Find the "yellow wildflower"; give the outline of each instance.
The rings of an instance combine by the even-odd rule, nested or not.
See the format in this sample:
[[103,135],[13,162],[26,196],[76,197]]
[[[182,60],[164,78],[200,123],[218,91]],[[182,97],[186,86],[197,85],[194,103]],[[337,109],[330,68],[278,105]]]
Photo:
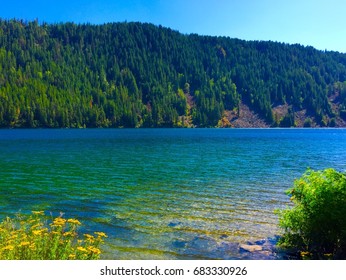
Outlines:
[[309,258],[311,254],[308,252],[301,252],[300,254],[303,259],[308,259]]
[[76,255],[75,254],[71,254],[67,257],[69,257],[69,259],[75,259]]
[[107,238],[108,236],[103,232],[94,232],[98,237],[102,237]]
[[84,235],[87,239],[88,242],[93,243],[94,241],[94,236],[93,236],[89,234],[84,234]]
[[40,234],[44,231],[40,230],[33,230],[33,234],[36,235],[42,235]]
[[101,250],[95,247],[91,246],[89,246],[88,249],[89,251],[95,254],[101,254]]
[[30,245],[30,242],[26,241],[22,241],[19,245],[20,246],[25,246]]
[[64,219],[60,217],[56,218],[55,218],[53,222],[53,225],[58,226],[64,226],[66,222],[66,219]]
[[66,232],[62,235],[66,237],[71,236],[71,237],[75,235],[74,234],[73,232]]
[[39,223],[34,225],[30,228],[33,229],[35,229],[33,228],[39,227],[43,225],[42,223]]
[[15,239],[19,236],[13,232],[12,233],[12,234],[10,238],[8,239]]
[[37,215],[44,215],[44,211],[32,211],[32,214]]
[[10,251],[14,249],[14,246],[10,245],[8,245],[4,247],[3,246],[2,250],[9,250]]
[[77,250],[81,251],[82,252],[88,252],[87,249],[83,248],[85,247],[80,246],[76,248],[78,249]]
[[72,224],[81,225],[81,222],[76,219],[68,219],[67,222]]

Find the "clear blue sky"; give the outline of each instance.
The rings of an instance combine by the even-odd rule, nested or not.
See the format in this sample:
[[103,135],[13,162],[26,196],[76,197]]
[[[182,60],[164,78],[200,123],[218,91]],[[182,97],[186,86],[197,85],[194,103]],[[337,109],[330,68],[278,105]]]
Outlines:
[[4,19],[14,18],[18,19],[31,20],[38,18],[39,22],[63,22],[70,21],[78,23],[89,23],[98,24],[108,22],[118,22],[129,21],[149,22],[171,28],[187,34],[192,33],[207,35],[220,35],[249,40],[269,40],[290,43],[298,43],[304,45],[310,45],[318,49],[334,50],[346,53],[346,0],[340,0],[136,0],[53,0],[0,0],[0,17]]

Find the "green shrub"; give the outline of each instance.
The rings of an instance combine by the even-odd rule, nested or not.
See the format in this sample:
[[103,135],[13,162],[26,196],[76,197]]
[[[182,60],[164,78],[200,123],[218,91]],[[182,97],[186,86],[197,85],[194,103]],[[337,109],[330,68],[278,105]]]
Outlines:
[[294,204],[294,208],[279,211],[279,225],[283,228],[284,233],[279,242],[279,246],[292,249],[299,253],[303,258],[320,259],[331,258],[338,259],[342,259],[346,258],[346,177],[344,173],[340,173],[332,169],[327,169],[323,171],[314,171],[309,169],[301,178],[295,180],[293,187],[286,192],[291,196],[291,199]]
[[45,216],[43,211],[33,211],[31,216],[19,216],[15,218],[6,218],[0,224],[0,260],[74,260],[72,259],[88,260],[99,259],[101,252],[99,248],[103,240],[107,236],[101,232],[95,232],[94,235],[86,234],[81,237],[77,234],[77,229],[81,224],[77,219],[65,219],[61,217],[52,218],[51,224]]

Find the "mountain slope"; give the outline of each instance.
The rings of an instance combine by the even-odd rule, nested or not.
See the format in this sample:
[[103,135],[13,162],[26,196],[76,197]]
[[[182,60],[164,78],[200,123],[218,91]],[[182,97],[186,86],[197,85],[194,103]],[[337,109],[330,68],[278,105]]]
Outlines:
[[[99,25],[65,23],[61,24],[41,24],[14,20],[6,21],[0,20],[0,127],[172,127],[191,126],[204,127],[227,126],[345,126],[346,114],[346,55],[335,52],[322,52],[309,47],[271,42],[247,41],[223,37],[201,36],[195,34],[185,35],[167,28],[141,23],[118,23]],[[250,113],[259,121],[246,121]],[[235,117],[239,120],[233,125]]]

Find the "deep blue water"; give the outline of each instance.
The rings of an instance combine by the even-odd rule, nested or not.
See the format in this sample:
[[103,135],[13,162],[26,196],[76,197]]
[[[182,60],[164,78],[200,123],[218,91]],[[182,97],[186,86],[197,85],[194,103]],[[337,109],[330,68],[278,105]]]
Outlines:
[[62,211],[68,217],[78,218],[83,224],[82,231],[105,231],[108,235],[105,258],[118,259],[219,259],[256,258],[240,253],[235,244],[259,241],[279,234],[277,216],[272,212],[276,209],[288,207],[290,201],[284,191],[292,186],[293,181],[304,173],[308,167],[315,169],[334,168],[340,171],[346,171],[346,130],[342,129],[117,129],[43,130],[0,130],[0,218],[17,213],[43,209],[56,215]]

